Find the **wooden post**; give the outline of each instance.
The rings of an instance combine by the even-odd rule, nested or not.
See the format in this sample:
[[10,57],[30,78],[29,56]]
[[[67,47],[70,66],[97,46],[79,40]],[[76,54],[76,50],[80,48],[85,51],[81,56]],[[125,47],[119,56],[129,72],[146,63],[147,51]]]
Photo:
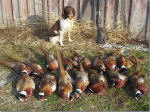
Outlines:
[[104,39],[101,33],[100,24],[100,0],[97,0],[96,14],[96,18],[97,32],[97,42],[101,44],[105,43],[104,40]]

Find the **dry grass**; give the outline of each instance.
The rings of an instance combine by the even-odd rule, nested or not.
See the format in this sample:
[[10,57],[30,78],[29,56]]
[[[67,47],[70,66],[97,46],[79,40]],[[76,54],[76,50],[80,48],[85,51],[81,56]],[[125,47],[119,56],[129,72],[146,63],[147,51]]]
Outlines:
[[[105,96],[100,96],[92,95],[90,96],[86,95],[80,99],[73,102],[65,101],[58,97],[57,93],[55,93],[51,96],[50,96],[46,102],[41,102],[37,100],[37,99],[33,97],[24,103],[18,101],[14,95],[12,88],[13,88],[14,82],[10,81],[4,88],[0,88],[0,95],[2,96],[0,102],[0,110],[22,110],[26,111],[33,110],[31,111],[62,110],[101,110],[105,111],[112,110],[149,110],[148,99],[148,95],[146,95],[140,103],[136,102],[132,95],[130,95],[129,88],[125,87],[120,89],[108,88],[108,94]],[[7,29],[0,29],[0,58],[5,60],[9,56],[22,60],[28,60],[32,58],[38,63],[45,66],[44,60],[41,57],[42,53],[38,48],[39,46],[47,49],[55,54],[55,47],[61,47],[58,45],[53,45],[46,40],[48,36],[48,32],[51,26],[56,19],[51,17],[51,22],[48,26],[45,22],[23,25],[21,29],[14,28],[14,27]],[[101,54],[112,52],[112,49],[107,51],[103,49],[100,45],[96,43],[97,36],[97,30],[94,23],[90,21],[85,22],[75,22],[73,30],[71,34],[71,38],[73,39],[73,42],[68,42],[66,33],[65,38],[64,45],[61,49],[65,55],[72,56],[71,50],[76,50],[80,54],[84,55],[88,57],[94,57]],[[110,30],[106,29],[102,29],[102,32],[105,37],[107,42],[122,43],[128,43],[128,39],[131,34],[129,30],[118,26],[116,29],[112,29]],[[147,58],[148,53],[136,51],[134,52],[138,57]],[[148,74],[148,62],[144,65],[142,65],[142,70],[144,74]],[[4,77],[8,79],[11,77],[16,77],[8,74]],[[129,69],[130,74],[134,71]],[[0,68],[0,70],[4,70],[4,68]],[[0,81],[3,80],[1,76]],[[107,37],[109,37],[107,41]]]

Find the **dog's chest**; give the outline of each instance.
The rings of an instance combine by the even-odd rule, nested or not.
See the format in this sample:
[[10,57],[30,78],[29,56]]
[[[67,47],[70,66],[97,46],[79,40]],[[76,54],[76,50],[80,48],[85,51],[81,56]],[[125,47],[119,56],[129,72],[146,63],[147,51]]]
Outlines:
[[73,25],[73,21],[64,19],[60,19],[60,29],[65,32],[72,29]]

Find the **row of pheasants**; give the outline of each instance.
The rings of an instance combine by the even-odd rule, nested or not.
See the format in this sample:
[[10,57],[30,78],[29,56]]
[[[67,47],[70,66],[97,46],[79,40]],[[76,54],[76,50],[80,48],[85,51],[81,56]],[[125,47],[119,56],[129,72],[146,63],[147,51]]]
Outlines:
[[[98,57],[92,61],[85,57],[83,57],[79,56],[76,52],[73,58],[68,57],[64,57],[60,51],[60,50],[56,49],[57,58],[52,54],[48,52],[44,49],[41,49],[44,54],[46,58],[46,70],[43,69],[40,65],[36,63],[32,63],[22,62],[12,58],[8,58],[10,59],[6,61],[0,59],[0,65],[2,65],[10,68],[18,74],[20,78],[19,79],[16,85],[16,90],[18,93],[18,97],[20,101],[26,101],[27,98],[32,96],[35,89],[35,83],[32,77],[34,77],[39,76],[40,78],[38,97],[38,98],[43,101],[47,99],[45,98],[49,96],[57,89],[60,96],[64,99],[68,99],[72,101],[76,98],[80,98],[83,92],[87,90],[91,93],[94,93],[98,95],[104,95],[108,92],[106,90],[109,84],[112,87],[119,88],[123,87],[128,81],[134,94],[136,99],[140,100],[142,95],[144,95],[147,91],[147,87],[145,83],[144,78],[141,74],[140,70],[136,71],[133,75],[129,77],[125,74],[127,74],[127,69],[133,66],[133,64],[137,64],[136,61],[136,57],[132,60],[123,56],[116,56],[112,55],[105,58],[98,58]],[[53,75],[52,71],[58,71],[59,68],[59,72],[58,79]],[[72,71],[71,73],[70,75],[70,71]],[[50,71],[50,73],[47,72]]]

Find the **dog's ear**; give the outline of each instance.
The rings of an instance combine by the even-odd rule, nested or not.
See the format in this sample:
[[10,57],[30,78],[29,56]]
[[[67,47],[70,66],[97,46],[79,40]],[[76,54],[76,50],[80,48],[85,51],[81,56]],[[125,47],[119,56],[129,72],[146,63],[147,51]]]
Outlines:
[[75,16],[76,14],[76,12],[74,8],[72,8],[73,15]]

